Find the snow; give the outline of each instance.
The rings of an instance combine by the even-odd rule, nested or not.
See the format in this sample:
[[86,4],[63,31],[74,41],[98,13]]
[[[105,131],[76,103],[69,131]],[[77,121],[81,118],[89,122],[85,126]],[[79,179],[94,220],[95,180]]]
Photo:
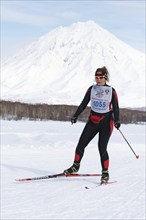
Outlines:
[[145,54],[138,51],[129,46],[101,27],[93,21],[88,21],[86,22],[78,22],[66,27],[59,27],[51,31],[23,49],[17,54],[2,63],[1,72],[1,99],[5,100],[18,101],[28,103],[66,104],[73,105],[79,105],[80,102],[89,86],[91,86],[94,82],[94,76],[95,72],[98,67],[107,66],[110,73],[110,85],[116,89],[119,95],[120,105],[122,107],[145,107]]
[[[115,128],[108,146],[108,150],[110,157],[110,180],[118,182],[107,186],[102,186],[94,189],[86,190],[84,186],[95,186],[101,177],[90,177],[62,178],[20,183],[14,180],[18,178],[32,177],[44,175],[60,173],[65,169],[72,165],[75,148],[80,135],[85,123],[78,122],[72,126],[70,122],[48,121],[6,121],[2,120],[1,123],[1,219],[6,220],[22,219],[29,220],[42,219],[46,220],[53,219],[96,219],[100,220],[111,219],[116,220],[120,219],[137,220],[145,220],[145,125],[122,125],[120,128],[135,151],[141,157],[137,160],[133,153],[119,132]],[[99,155],[97,148],[97,136],[90,143],[86,149],[79,173],[100,173],[101,169]]]

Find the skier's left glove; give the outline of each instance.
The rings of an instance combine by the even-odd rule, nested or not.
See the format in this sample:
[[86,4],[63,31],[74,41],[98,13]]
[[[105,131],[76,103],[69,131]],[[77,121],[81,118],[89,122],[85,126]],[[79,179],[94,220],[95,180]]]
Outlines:
[[119,129],[121,125],[120,121],[118,121],[114,123],[115,128],[118,129]]
[[71,119],[71,122],[72,124],[77,122],[77,117],[73,116]]

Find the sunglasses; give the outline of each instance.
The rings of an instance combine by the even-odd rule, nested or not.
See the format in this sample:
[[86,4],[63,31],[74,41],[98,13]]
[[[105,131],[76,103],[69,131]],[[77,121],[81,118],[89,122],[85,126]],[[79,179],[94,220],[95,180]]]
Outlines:
[[105,78],[104,76],[95,76],[97,80],[98,79],[104,79],[102,78],[106,79]]

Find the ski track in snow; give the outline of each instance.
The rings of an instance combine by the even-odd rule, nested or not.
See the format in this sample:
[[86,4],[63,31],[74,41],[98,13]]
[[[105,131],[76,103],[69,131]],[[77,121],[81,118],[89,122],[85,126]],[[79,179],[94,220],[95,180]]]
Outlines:
[[[110,180],[118,183],[86,190],[84,186],[95,186],[101,177],[84,177],[66,178],[62,177],[54,179],[18,183],[14,180],[18,178],[32,177],[50,174],[60,173],[72,164],[76,144],[83,128],[85,124],[79,122],[73,126],[68,122],[64,122],[46,121],[42,122],[24,121],[1,121],[1,220],[19,220],[23,219],[27,220],[44,219],[42,220],[57,219],[92,219],[105,220],[109,219],[118,220],[145,220],[145,157],[145,125],[122,125],[121,129],[137,154],[141,157],[137,160],[127,144],[121,136],[119,132],[115,129],[108,145],[108,150],[110,157]],[[97,136],[91,142],[86,149],[79,173],[100,173],[101,169],[99,156],[97,148]]]

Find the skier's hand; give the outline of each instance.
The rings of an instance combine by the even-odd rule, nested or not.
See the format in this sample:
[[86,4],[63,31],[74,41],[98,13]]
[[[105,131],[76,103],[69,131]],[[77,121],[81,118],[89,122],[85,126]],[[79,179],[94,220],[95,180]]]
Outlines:
[[77,117],[72,116],[74,117],[71,118],[71,122],[72,124],[77,122]]
[[121,125],[120,121],[118,121],[114,123],[115,128],[118,129],[119,129]]

